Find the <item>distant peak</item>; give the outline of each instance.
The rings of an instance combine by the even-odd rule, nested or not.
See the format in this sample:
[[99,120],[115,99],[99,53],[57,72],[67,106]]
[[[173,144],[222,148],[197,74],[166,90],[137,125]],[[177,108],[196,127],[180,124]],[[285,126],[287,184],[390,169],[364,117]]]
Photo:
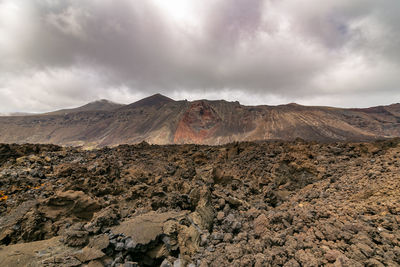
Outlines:
[[101,100],[96,100],[79,107],[76,108],[64,109],[52,112],[46,113],[44,114],[59,115],[63,115],[71,113],[81,112],[90,111],[110,111],[121,107],[125,105],[117,103],[108,100],[106,99],[99,99]]
[[96,100],[92,102],[88,103],[89,104],[94,104],[98,103],[103,104],[120,104],[113,101],[105,99],[98,99],[100,100]]
[[90,102],[87,104],[83,106],[84,108],[84,106],[93,105],[99,106],[100,105],[111,106],[115,105],[116,106],[121,106],[123,105],[106,99],[100,99],[98,100],[97,100]]
[[156,106],[165,104],[170,102],[174,102],[174,100],[159,93],[158,93],[142,99],[127,106],[132,107],[151,106]]
[[155,94],[150,96],[146,98],[143,99],[154,99],[163,100],[170,101],[174,101],[174,100],[170,98],[159,93],[157,93]]
[[159,93],[155,93],[157,94],[154,94],[148,97],[156,97],[157,95],[157,97],[161,96],[162,97],[167,97]]

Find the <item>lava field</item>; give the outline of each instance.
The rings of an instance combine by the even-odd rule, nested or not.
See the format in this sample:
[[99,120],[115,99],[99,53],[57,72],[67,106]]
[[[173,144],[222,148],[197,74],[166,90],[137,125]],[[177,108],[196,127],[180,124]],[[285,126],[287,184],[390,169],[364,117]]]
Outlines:
[[76,147],[63,147],[52,145],[0,145],[0,266],[172,266],[287,266],[400,266],[400,138],[366,143],[321,143],[298,140],[290,142],[273,141],[233,143],[221,146],[177,145],[158,146],[144,143],[91,150]]

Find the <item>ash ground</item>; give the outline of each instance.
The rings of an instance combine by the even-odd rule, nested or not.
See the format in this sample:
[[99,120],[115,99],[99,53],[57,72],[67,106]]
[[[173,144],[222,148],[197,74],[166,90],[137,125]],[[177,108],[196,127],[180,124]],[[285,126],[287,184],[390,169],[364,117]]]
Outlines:
[[335,143],[325,144],[305,142],[300,140],[292,142],[249,142],[215,146],[183,145],[157,146],[144,143],[88,151],[77,148],[65,148],[52,145],[0,145],[0,265],[5,266],[177,266],[316,266],[400,266],[400,139],[394,139],[369,143]]

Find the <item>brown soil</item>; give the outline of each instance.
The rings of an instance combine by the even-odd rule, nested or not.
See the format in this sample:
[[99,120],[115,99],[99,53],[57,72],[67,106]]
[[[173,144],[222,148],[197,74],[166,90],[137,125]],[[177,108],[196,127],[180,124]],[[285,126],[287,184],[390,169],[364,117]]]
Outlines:
[[0,266],[158,266],[302,266],[400,266],[400,139],[370,143],[339,143],[321,144],[301,141],[285,142],[234,143],[222,146],[177,145],[159,146],[144,143],[89,151],[78,148],[65,148],[49,145],[0,145]]

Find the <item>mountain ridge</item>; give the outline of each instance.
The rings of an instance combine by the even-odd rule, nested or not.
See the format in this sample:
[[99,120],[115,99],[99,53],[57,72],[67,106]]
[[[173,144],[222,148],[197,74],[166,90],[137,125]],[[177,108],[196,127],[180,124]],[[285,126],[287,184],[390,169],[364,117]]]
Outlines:
[[125,105],[113,102],[109,100],[105,99],[99,99],[101,100],[96,100],[88,103],[82,106],[77,107],[75,108],[63,109],[51,112],[43,113],[43,115],[64,115],[72,113],[90,111],[108,111],[119,108],[125,106]]
[[193,101],[181,100],[177,101],[160,94],[156,94],[130,104],[124,105],[114,103],[110,106],[103,99],[104,108],[93,107],[93,102],[67,112],[53,112],[37,115],[10,117],[0,117],[0,142],[7,143],[52,143],[62,145],[82,145],[88,147],[112,146],[126,143],[130,144],[144,141],[155,144],[180,144],[189,143],[215,145],[238,141],[273,140],[293,140],[300,137],[305,140],[329,142],[334,141],[365,141],[400,136],[400,104],[356,109],[350,109],[319,106],[305,106],[293,103],[284,105],[274,106],[263,105],[255,106],[245,106],[236,101],[230,102],[223,100],[197,100]]
[[126,105],[124,108],[128,109],[129,108],[143,107],[150,106],[157,106],[165,104],[170,102],[174,102],[175,100],[172,99],[161,94],[157,93],[148,97],[146,97],[133,103]]

